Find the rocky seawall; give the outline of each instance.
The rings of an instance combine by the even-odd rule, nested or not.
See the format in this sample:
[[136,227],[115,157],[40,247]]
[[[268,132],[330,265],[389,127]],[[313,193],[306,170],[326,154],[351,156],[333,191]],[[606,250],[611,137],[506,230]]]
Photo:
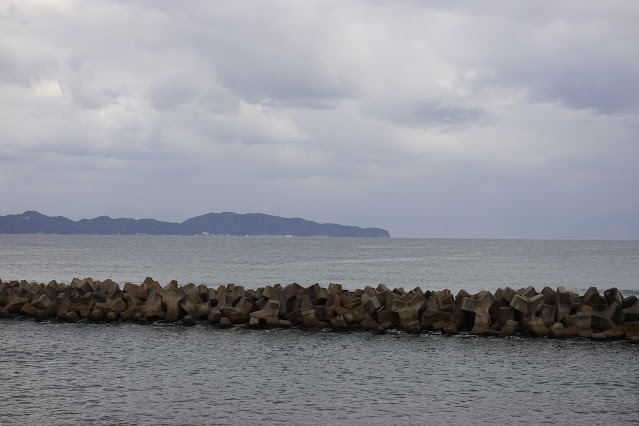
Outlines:
[[275,327],[298,327],[306,329],[330,329],[341,332],[362,330],[379,334],[394,328],[409,333],[433,331],[449,334],[468,333],[478,335],[510,336],[515,334],[556,338],[578,337],[599,340],[626,339],[639,344],[639,302],[636,296],[624,297],[615,287],[600,293],[596,287],[590,287],[583,296],[561,288],[554,289],[546,287],[539,293],[532,287],[517,290],[507,287],[492,293],[487,291],[471,294],[463,290],[454,295],[449,290],[423,291],[418,287],[407,292],[402,288],[390,289],[383,284],[353,291],[344,290],[340,284],[329,284],[327,288],[316,284],[306,288],[297,284],[268,286],[250,290],[234,284],[222,285],[216,289],[190,284],[180,287],[175,280],[164,286],[147,277],[141,285],[126,283],[123,288],[111,280],[74,279],[68,284],[52,281],[46,284],[23,281],[0,282],[0,317],[27,316],[39,321],[52,319],[68,322],[102,322],[131,321],[146,325],[156,321],[181,322],[185,325],[205,323],[221,327],[244,325],[252,328]]

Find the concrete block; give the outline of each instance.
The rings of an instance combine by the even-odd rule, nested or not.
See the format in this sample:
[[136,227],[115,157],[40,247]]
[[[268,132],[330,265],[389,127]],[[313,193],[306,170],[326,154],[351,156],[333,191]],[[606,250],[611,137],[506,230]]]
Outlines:
[[382,308],[382,303],[377,296],[370,297],[369,295],[365,294],[363,295],[362,296],[362,304],[367,313],[370,315],[378,310]]
[[415,315],[416,319],[419,317],[420,311],[427,305],[427,301],[425,297],[419,292],[415,292],[410,298],[406,299],[408,307],[412,310]]
[[25,303],[22,307],[19,313],[22,315],[34,318],[37,320],[43,320],[45,317],[46,313],[40,309],[36,308],[35,306],[30,303]]
[[124,287],[125,299],[127,295],[129,297],[134,297],[141,301],[146,301],[148,294],[146,288],[138,285],[127,282]]
[[259,318],[254,317],[250,317],[248,325],[249,328],[258,328],[263,325],[260,322]]
[[126,291],[125,294],[124,300],[127,305],[126,310],[119,314],[122,320],[133,320],[135,316],[139,311],[139,307],[142,305],[143,301],[137,297],[130,296],[126,296]]
[[[195,321],[205,319],[207,319],[210,312],[212,308],[209,303],[201,300],[198,294],[193,291],[189,295],[189,292],[185,291],[186,295],[181,301],[179,305],[186,315],[190,315]],[[154,292],[150,294],[159,294]],[[149,294],[149,299],[151,296]],[[148,304],[148,298],[147,301]]]
[[117,298],[110,299],[106,302],[102,303],[96,303],[93,311],[100,311],[101,316],[105,318],[109,313],[113,312],[116,316],[116,318],[123,312],[127,309],[127,304],[119,297],[115,297]]
[[243,286],[232,284],[228,284],[226,290],[226,294],[232,306],[234,306],[241,298],[246,296],[246,292]]
[[542,306],[538,316],[543,322],[546,327],[549,327],[555,323],[556,317],[556,308],[554,305],[544,304]]
[[407,333],[416,334],[421,332],[421,325],[419,321],[412,319],[405,318],[403,321],[400,313],[400,329],[403,331]]
[[444,322],[438,327],[439,329],[443,334],[450,335],[458,334],[458,330],[457,323],[454,321],[450,321],[448,322]]
[[541,294],[545,295],[544,296],[544,303],[551,306],[554,306],[556,302],[556,291],[551,288],[546,286],[542,291]]
[[558,322],[549,328],[550,337],[559,338],[576,337],[578,334],[577,326],[573,325],[565,328],[563,324]]
[[378,296],[383,293],[387,292],[391,292],[391,291],[387,286],[383,284],[379,284],[376,289]]
[[192,326],[196,325],[196,321],[191,315],[187,315],[183,317],[182,324],[185,326]]
[[207,320],[209,324],[216,325],[214,324],[219,324],[222,317],[222,315],[220,310],[216,308],[212,308],[210,312],[209,313]]
[[284,319],[280,319],[279,323],[279,327],[288,328],[292,327],[292,325],[291,321]]
[[562,322],[565,328],[566,327],[574,326],[576,322],[576,315],[574,314],[572,314],[565,317],[564,318]]
[[219,325],[220,328],[229,328],[233,326],[232,322],[226,317],[222,317],[220,320]]
[[571,314],[572,308],[572,302],[570,296],[564,287],[558,287],[556,294],[556,299],[555,303],[556,311],[556,321],[559,322],[563,321],[564,317]]
[[471,298],[466,297],[462,300],[461,309],[464,311],[470,312],[475,314],[475,319],[471,333],[476,334],[484,334],[489,332],[491,323],[490,320],[489,310],[491,306],[495,301],[494,297],[489,291],[483,291]]
[[396,326],[400,323],[396,313],[386,307],[374,313],[374,315],[376,320],[379,324],[384,323],[390,321]]
[[[45,286],[44,291],[44,292],[51,301],[55,301],[57,297],[58,293],[59,294],[64,290],[65,286],[61,284],[57,283],[57,281],[53,280],[52,280]],[[0,292],[2,291],[0,287]]]
[[185,315],[180,305],[186,296],[184,289],[175,289],[171,283],[162,290],[159,293],[162,299],[163,307],[166,313],[166,321],[171,322],[176,321]]
[[29,300],[25,297],[20,296],[16,294],[13,288],[5,290],[1,297],[0,305],[8,312],[14,314],[18,314],[22,308]]
[[[280,302],[274,299],[270,299],[264,307],[264,308],[258,311],[252,312],[249,315],[250,318],[257,318],[262,323],[266,325],[279,325],[279,320]],[[312,311],[312,309],[307,309],[307,311]]]
[[375,297],[377,296],[377,292],[374,288],[370,286],[366,286],[362,291],[362,294],[367,294],[370,298]]
[[314,306],[315,314],[316,318],[321,321],[328,321],[335,316],[335,309],[339,304],[340,297],[339,294],[333,293],[329,293],[327,301],[324,305],[318,305]]
[[622,309],[625,309],[630,307],[634,305],[638,299],[637,300],[637,296],[633,295],[627,297],[625,297],[622,302],[621,305]]
[[461,289],[457,294],[454,299],[456,301],[460,302],[460,304],[464,297],[472,297],[472,295],[465,290],[463,289]]
[[576,317],[575,324],[579,332],[580,331],[591,330],[591,319],[592,315],[591,312],[577,312]]
[[358,324],[360,323],[356,320],[358,319],[355,315],[352,310],[350,310],[350,309],[343,312],[342,315],[347,324]]
[[[531,334],[538,337],[543,337],[548,335],[549,331],[545,323],[542,318],[535,318],[526,325]],[[563,330],[563,325],[561,327]]]
[[608,340],[608,338],[605,333],[600,332],[598,333],[592,333],[591,338],[592,340],[597,341],[601,341]]
[[509,304],[517,293],[515,290],[508,286],[501,293],[501,298],[507,302]]
[[639,299],[633,305],[622,310],[620,316],[619,314],[619,319],[621,323],[639,321]]
[[449,289],[445,289],[441,291],[432,292],[430,298],[435,297],[438,302],[438,310],[452,312],[452,306],[454,300],[455,300],[452,294]]
[[440,311],[424,311],[421,316],[420,320],[420,324],[422,328],[428,330],[433,328],[433,324],[440,322],[447,322],[452,321],[453,317],[452,313],[448,312]]
[[[364,306],[360,305],[351,310],[351,312],[356,320],[354,322],[360,323],[369,315]],[[345,318],[346,320],[346,315]]]
[[179,287],[178,284],[179,283],[175,280],[172,280],[171,282],[162,288],[163,291],[168,293],[177,292]]
[[611,328],[615,328],[615,324],[613,321],[613,316],[622,308],[616,302],[611,305],[604,311],[600,312],[591,312],[591,327],[596,330],[600,331],[604,331]]
[[82,319],[88,319],[95,306],[95,302],[93,298],[93,292],[87,292],[82,295],[80,305],[79,303],[78,312]]
[[621,306],[623,301],[623,297],[619,290],[618,289],[614,287],[604,291],[604,297],[606,301],[607,305],[611,305],[614,303],[616,303]]
[[625,330],[622,328],[612,328],[604,331],[603,332],[607,339],[612,340],[619,340],[624,338],[625,336]]
[[[234,324],[240,324],[244,323],[249,322],[250,318],[250,314],[252,310],[253,304],[247,297],[243,296],[238,301],[235,306],[231,307],[226,307],[221,310],[221,315],[226,317]],[[210,316],[211,308],[207,314],[207,320]]]
[[593,332],[591,329],[587,329],[585,330],[578,330],[577,332],[577,336],[581,338],[588,339],[592,338]]
[[535,318],[537,313],[541,308],[544,303],[545,299],[543,294],[539,294],[531,297],[524,296],[520,294],[515,294],[509,305],[521,313],[521,324],[527,324]]
[[[498,299],[496,298],[494,302],[489,309],[490,320],[494,328],[495,324],[499,322],[500,309],[503,307],[509,307],[508,303],[502,299]],[[498,329],[502,329],[500,328],[506,323],[507,319],[498,324]]]
[[502,337],[513,336],[511,335],[515,334],[519,325],[517,321],[512,320],[508,320],[504,325],[499,331],[498,335]]
[[371,317],[367,315],[360,323],[361,327],[366,331],[373,332],[377,330],[378,326],[377,322],[374,321]]
[[348,330],[348,326],[342,315],[337,316],[330,319],[330,324],[334,331],[341,332],[345,332]]
[[279,302],[279,315],[282,317],[286,316],[290,310],[288,309],[293,310],[294,306],[294,302],[297,294],[297,292],[301,287],[297,284],[293,283],[279,289],[275,289],[269,285],[264,288],[263,296],[269,299],[276,300]]
[[312,295],[311,293],[311,299],[314,305],[322,305],[326,303],[328,298],[328,292],[326,288],[322,287],[317,283],[311,286]]
[[57,309],[56,305],[45,293],[39,296],[33,303],[35,307],[46,313],[46,316],[49,318],[55,317]]
[[[499,329],[505,325],[508,321],[515,320],[515,312],[516,312],[514,308],[510,306],[502,306],[498,308],[498,313],[496,319],[497,324],[499,325]],[[491,311],[498,302],[496,301],[491,308]],[[503,300],[501,300],[500,303],[507,303]],[[493,318],[491,314],[491,322]]]
[[531,298],[537,295],[537,294],[533,286],[528,286],[528,287],[517,290],[517,294],[529,298]]
[[151,322],[159,320],[164,320],[166,316],[165,312],[162,308],[162,299],[160,294],[154,291],[153,291],[148,294],[146,301],[138,308],[138,312],[142,314],[143,318]]
[[[599,290],[595,287],[590,287],[581,299],[580,308],[587,306],[594,309],[598,306],[599,298]],[[582,308],[578,310],[583,311]]]
[[342,290],[342,285],[340,284],[333,283],[329,283],[328,287],[327,291],[328,290],[329,295],[332,294],[341,294]]
[[354,293],[346,291],[345,292],[344,290],[340,296],[340,305],[349,310],[354,308],[360,304],[360,301],[356,299]]
[[639,336],[639,321],[631,321],[633,322],[628,322],[624,323],[622,327],[625,332],[625,335],[626,339],[633,341],[633,339],[636,340]]
[[122,296],[122,292],[121,292],[118,284],[109,279],[102,282],[96,282],[94,286],[95,290],[94,293],[102,296],[108,299],[119,298]]

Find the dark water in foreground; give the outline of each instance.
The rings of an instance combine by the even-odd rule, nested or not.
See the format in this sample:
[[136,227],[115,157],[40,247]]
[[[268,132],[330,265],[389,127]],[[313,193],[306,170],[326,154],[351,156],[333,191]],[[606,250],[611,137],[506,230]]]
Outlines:
[[[23,319],[0,320],[0,424],[516,424],[639,424],[639,346],[623,342],[562,341],[513,337],[505,339],[425,334],[415,336],[393,333],[381,336],[359,333],[304,332],[299,330],[221,330],[208,326],[38,323]],[[139,282],[149,275],[164,284],[173,279],[212,286],[233,282],[250,287],[293,282],[304,284],[338,282],[351,289],[384,282],[391,287],[477,291],[507,286],[562,286],[581,293],[592,284],[602,290],[616,285],[626,295],[639,293],[639,241],[406,240],[394,239],[211,238],[175,237],[17,236],[0,235],[0,278],[69,282],[73,276]]]
[[10,424],[288,424],[530,424],[552,423],[575,424],[628,424],[639,421],[638,401],[639,389],[639,346],[622,342],[560,341],[543,339],[456,337],[427,334],[416,336],[393,334],[378,336],[364,333],[340,334],[327,332],[309,333],[296,330],[255,331],[238,328],[223,331],[209,327],[68,324],[37,324],[29,321],[5,320],[1,321],[0,381],[1,419]]

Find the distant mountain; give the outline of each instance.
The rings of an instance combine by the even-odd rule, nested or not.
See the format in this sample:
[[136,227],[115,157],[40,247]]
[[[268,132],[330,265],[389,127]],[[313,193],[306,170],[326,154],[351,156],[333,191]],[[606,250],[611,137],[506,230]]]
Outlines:
[[357,237],[390,237],[388,231],[378,228],[364,228],[334,224],[322,224],[298,218],[286,218],[257,213],[241,214],[228,212],[207,214],[191,218],[181,223],[164,222],[151,219],[133,219],[123,218],[113,219],[107,216],[75,221],[60,216],[54,217],[47,216],[34,211],[28,211],[17,215],[0,216],[0,234],[32,234],[36,233],[55,234],[131,234],[170,235],[190,235],[206,233],[213,235],[281,235],[304,236]]

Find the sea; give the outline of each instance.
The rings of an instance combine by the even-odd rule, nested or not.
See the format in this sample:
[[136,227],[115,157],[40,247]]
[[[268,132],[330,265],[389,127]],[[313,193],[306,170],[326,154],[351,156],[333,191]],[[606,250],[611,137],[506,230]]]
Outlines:
[[[290,329],[251,330],[240,327],[222,330],[205,324],[187,328],[179,324],[71,324],[17,318],[0,320],[0,424],[270,425],[283,424],[295,425],[548,424],[639,424],[639,346],[624,341],[604,342],[577,339],[561,340],[509,337],[446,336],[435,333],[408,335],[396,330],[383,335]],[[74,277],[140,283],[149,275],[163,285],[175,279],[181,286],[192,282],[212,287],[232,283],[250,288],[293,283],[304,285],[338,283],[351,290],[383,283],[392,288],[478,292],[506,287],[563,287],[582,294],[593,285],[601,291],[616,286],[624,296],[639,295],[639,241],[496,240],[364,238],[0,235],[0,280],[14,280],[70,282]]]

